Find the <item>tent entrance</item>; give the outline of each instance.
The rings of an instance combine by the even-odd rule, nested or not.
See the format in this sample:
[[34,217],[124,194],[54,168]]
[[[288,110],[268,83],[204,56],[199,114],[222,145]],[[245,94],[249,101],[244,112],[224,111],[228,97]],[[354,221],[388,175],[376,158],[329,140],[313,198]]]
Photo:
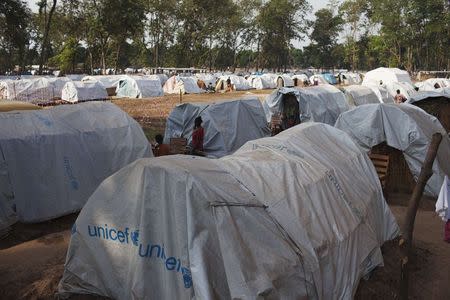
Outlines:
[[415,181],[413,176],[405,159],[402,151],[387,145],[385,141],[375,146],[371,150],[371,154],[380,154],[389,156],[388,177],[387,175],[386,190],[388,192],[392,192],[396,193],[400,192],[411,193],[415,185]]

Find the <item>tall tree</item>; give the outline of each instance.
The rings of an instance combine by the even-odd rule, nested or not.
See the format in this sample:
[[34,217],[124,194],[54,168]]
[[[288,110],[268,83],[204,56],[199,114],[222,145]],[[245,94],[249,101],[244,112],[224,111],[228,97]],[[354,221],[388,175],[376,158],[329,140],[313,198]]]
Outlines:
[[[52,0],[52,4],[50,10],[50,11],[46,20],[41,47],[41,50],[39,64],[39,74],[42,74],[43,65],[47,59],[47,57],[49,33],[52,20],[56,7],[57,3],[57,0]],[[40,1],[40,7],[47,7],[47,1]]]
[[12,69],[15,63],[19,64],[24,70],[25,64],[25,58],[26,46],[29,39],[29,35],[27,31],[28,25],[30,21],[30,10],[19,0],[4,0],[0,2],[0,30],[0,72],[4,72],[8,69]]
[[301,39],[306,30],[305,17],[310,8],[307,0],[269,0],[261,7],[257,20],[257,24],[259,28],[260,38],[258,45],[261,45],[261,57],[266,67],[279,70],[286,69],[289,61],[289,51],[291,47],[291,41],[294,39]]
[[313,29],[310,38],[312,42],[312,48],[315,49],[320,67],[330,68],[336,65],[334,61],[333,50],[336,47],[340,30],[341,30],[343,21],[340,15],[334,15],[332,10],[329,8],[325,8],[317,11],[315,14],[316,19],[312,24]]

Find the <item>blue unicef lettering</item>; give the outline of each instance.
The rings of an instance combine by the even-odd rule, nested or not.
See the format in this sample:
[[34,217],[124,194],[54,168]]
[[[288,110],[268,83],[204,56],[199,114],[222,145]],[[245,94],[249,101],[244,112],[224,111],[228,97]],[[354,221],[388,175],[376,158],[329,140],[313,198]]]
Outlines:
[[186,268],[182,268],[183,279],[185,288],[189,288],[192,287],[192,279],[190,270]]
[[[166,255],[166,250],[164,244],[149,243],[145,244],[139,243],[140,235],[138,230],[131,231],[127,226],[124,230],[108,226],[108,224],[101,225],[88,225],[87,227],[88,237],[109,241],[122,244],[126,244],[138,247],[137,255],[141,258],[146,259],[144,258],[155,260],[160,262],[166,271],[170,271],[180,273],[185,288],[192,288],[192,279],[191,272],[188,267],[183,266],[181,259],[173,256]],[[75,223],[72,229],[76,231]]]
[[37,119],[38,119],[44,123],[44,125],[48,126],[46,127],[51,127],[53,124],[53,122],[49,119],[38,114],[36,115]]
[[134,245],[137,246],[138,246],[139,238],[139,230],[138,230],[131,232],[131,239]]
[[70,159],[66,156],[64,156],[63,159],[63,163],[65,171],[66,174],[69,180],[71,188],[74,190],[78,190],[79,188],[79,183],[75,176],[74,176],[72,167],[70,163]]

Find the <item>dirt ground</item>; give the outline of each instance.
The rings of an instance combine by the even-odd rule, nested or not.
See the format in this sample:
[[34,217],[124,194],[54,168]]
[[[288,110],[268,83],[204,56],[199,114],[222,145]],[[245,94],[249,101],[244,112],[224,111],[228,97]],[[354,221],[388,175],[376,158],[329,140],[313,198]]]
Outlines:
[[[0,241],[0,299],[54,299],[58,283],[62,275],[66,253],[70,237],[70,229],[76,218],[76,213],[54,220],[38,224],[15,224],[7,237]],[[443,242],[443,228],[444,224],[435,214],[433,210],[434,205],[432,200],[424,199],[416,219],[414,235],[415,254],[412,261],[412,270],[410,288],[411,299],[450,299],[450,244]],[[400,263],[395,241],[386,243],[383,247],[385,266],[377,268],[368,281],[362,280],[359,286],[355,299],[398,299],[398,284],[400,277],[399,269]],[[400,223],[404,216],[409,195],[405,194],[389,195],[390,207]],[[93,297],[80,296],[72,299],[96,299]]]

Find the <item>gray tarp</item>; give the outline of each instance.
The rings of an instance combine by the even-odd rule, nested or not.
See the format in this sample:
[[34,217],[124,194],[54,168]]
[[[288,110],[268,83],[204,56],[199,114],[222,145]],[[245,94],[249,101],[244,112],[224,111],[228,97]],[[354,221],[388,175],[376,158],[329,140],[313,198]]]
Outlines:
[[425,190],[430,195],[437,196],[442,184],[445,175],[450,175],[450,141],[445,130],[437,119],[419,108],[408,104],[368,104],[356,108],[341,115],[334,126],[346,132],[364,149],[368,151],[374,146],[379,144],[385,142],[392,147],[403,151],[406,160],[413,176],[417,179],[427,151],[433,133],[438,132],[442,133],[443,138],[438,151],[436,159],[433,165],[433,175],[427,183]]
[[320,86],[302,88],[282,88],[278,89],[268,96],[263,103],[263,107],[266,115],[267,121],[270,122],[271,118],[274,113],[280,113],[283,109],[283,98],[289,94],[295,95],[299,104],[301,123],[310,121],[315,122],[319,122],[332,125],[336,122],[338,116],[349,109],[343,93],[338,89],[330,85],[322,85]]
[[60,106],[51,109],[32,111],[0,113],[0,151],[8,168],[1,178],[0,193],[12,194],[18,217],[22,222],[36,222],[53,218],[79,210],[102,181],[121,168],[139,158],[152,156],[149,144],[139,124],[115,105],[110,103],[90,103]]
[[293,127],[274,137],[255,140],[247,143],[233,155],[217,159],[186,156],[170,156],[139,160],[106,179],[93,194],[81,212],[73,229],[63,277],[58,291],[64,295],[72,293],[96,294],[120,299],[351,299],[361,278],[376,266],[382,264],[381,245],[398,234],[398,226],[384,199],[376,172],[370,160],[345,133],[325,124],[309,123]]
[[204,145],[204,150],[209,156],[216,157],[221,157],[232,153],[235,151],[247,141],[264,137],[271,135],[270,134],[261,104],[259,100],[251,97],[251,99],[226,101],[213,104],[193,104],[189,103],[180,105],[173,109],[168,118],[166,123],[165,138],[165,142],[169,143],[171,137],[184,137],[191,141],[195,118],[200,115],[203,120],[203,126],[205,130]]

